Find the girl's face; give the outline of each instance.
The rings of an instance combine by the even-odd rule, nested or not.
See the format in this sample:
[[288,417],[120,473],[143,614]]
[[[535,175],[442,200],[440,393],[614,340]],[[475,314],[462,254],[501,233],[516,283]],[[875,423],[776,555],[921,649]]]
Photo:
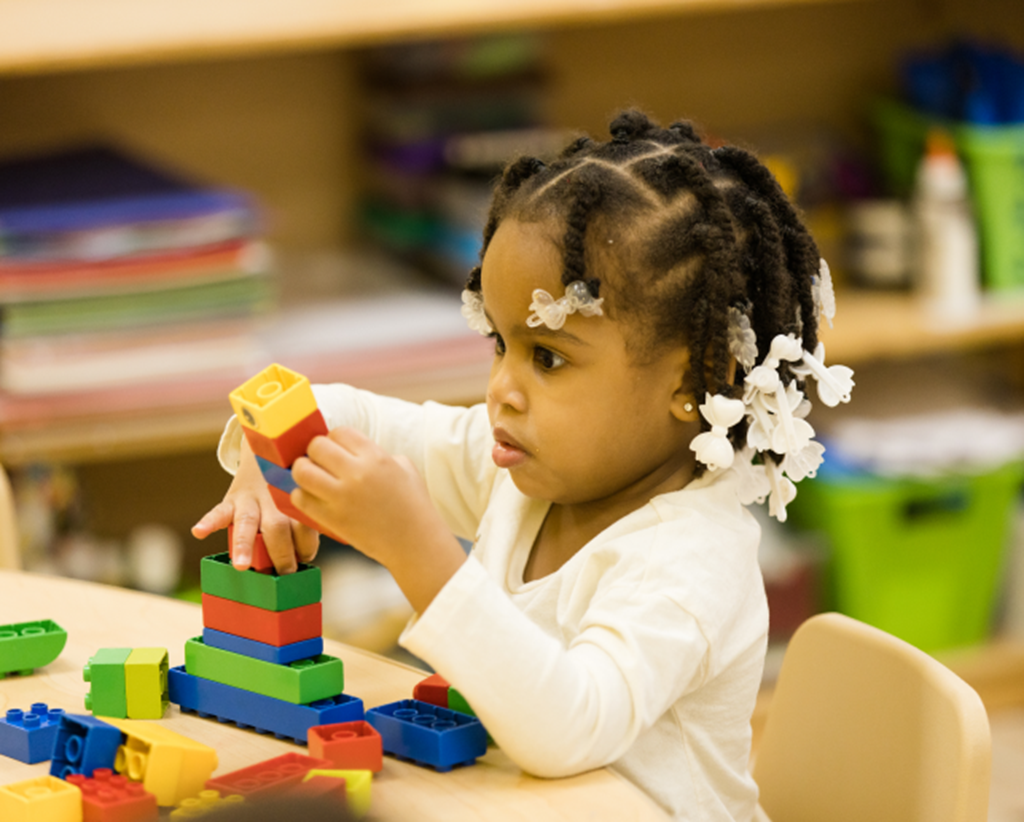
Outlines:
[[692,476],[693,461],[688,442],[698,433],[697,412],[683,406],[696,403],[684,390],[688,358],[686,348],[672,349],[651,362],[636,364],[627,349],[626,329],[608,316],[609,288],[603,287],[605,316],[570,315],[560,330],[526,325],[533,290],[541,287],[557,299],[563,295],[560,251],[551,238],[557,234],[550,224],[504,220],[494,235],[482,264],[482,290],[485,309],[495,332],[495,352],[486,399],[495,441],[492,455],[497,466],[508,469],[518,489],[527,496],[565,505],[602,501],[645,501],[656,494],[683,487]]

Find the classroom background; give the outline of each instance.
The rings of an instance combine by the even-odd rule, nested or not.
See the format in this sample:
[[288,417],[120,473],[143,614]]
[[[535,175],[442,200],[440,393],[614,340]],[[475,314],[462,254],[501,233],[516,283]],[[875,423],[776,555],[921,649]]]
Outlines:
[[[836,608],[939,654],[1024,639],[1024,84],[1024,10],[1018,0],[751,0],[659,0],[584,2],[386,3],[362,9],[314,0],[251,8],[241,0],[186,2],[5,3],[0,18],[0,457],[15,492],[23,568],[195,598],[200,556],[226,549],[223,535],[198,543],[188,529],[224,493],[228,480],[213,456],[233,388],[274,360],[321,382],[339,380],[408,399],[466,403],[482,400],[492,347],[463,325],[458,294],[475,257],[491,182],[505,160],[522,152],[548,156],[581,130],[601,135],[615,110],[635,104],[663,121],[691,118],[711,140],[755,149],[804,211],[838,286],[837,323],[823,334],[829,360],[853,366],[857,385],[850,406],[816,410],[811,420],[829,451],[819,477],[803,483],[784,527],[765,518],[762,562],[772,610],[771,678],[787,636],[807,615]],[[395,640],[410,610],[385,571],[344,546],[323,545],[325,635],[398,657]],[[947,243],[928,270],[923,225],[937,207],[969,244]],[[937,194],[923,182],[936,162],[967,185]]]

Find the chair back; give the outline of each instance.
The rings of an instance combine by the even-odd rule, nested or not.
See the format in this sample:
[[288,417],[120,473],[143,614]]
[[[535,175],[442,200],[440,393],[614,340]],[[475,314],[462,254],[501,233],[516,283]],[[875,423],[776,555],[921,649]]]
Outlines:
[[0,569],[17,569],[21,567],[20,552],[13,495],[8,477],[2,466],[0,466]]
[[788,645],[754,762],[754,777],[761,791],[760,804],[773,822],[986,822],[991,774],[991,737],[986,711],[975,690],[930,655],[887,633],[842,615],[832,613],[813,616],[798,629]]

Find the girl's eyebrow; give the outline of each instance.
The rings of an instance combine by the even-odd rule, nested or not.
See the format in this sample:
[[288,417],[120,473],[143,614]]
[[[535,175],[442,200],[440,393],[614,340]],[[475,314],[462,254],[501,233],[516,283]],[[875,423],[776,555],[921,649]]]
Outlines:
[[[563,329],[551,329],[546,326],[531,327],[524,324],[518,324],[513,328],[513,332],[522,335],[538,335],[571,342],[583,346],[590,346],[590,343]],[[496,329],[496,325],[485,308],[484,314],[492,329]]]

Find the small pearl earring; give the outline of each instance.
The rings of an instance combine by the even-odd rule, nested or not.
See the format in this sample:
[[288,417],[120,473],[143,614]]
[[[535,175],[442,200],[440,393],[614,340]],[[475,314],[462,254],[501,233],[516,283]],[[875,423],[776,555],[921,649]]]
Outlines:
[[684,410],[688,413],[693,411],[694,409],[694,405],[690,402],[688,402],[684,404]]

